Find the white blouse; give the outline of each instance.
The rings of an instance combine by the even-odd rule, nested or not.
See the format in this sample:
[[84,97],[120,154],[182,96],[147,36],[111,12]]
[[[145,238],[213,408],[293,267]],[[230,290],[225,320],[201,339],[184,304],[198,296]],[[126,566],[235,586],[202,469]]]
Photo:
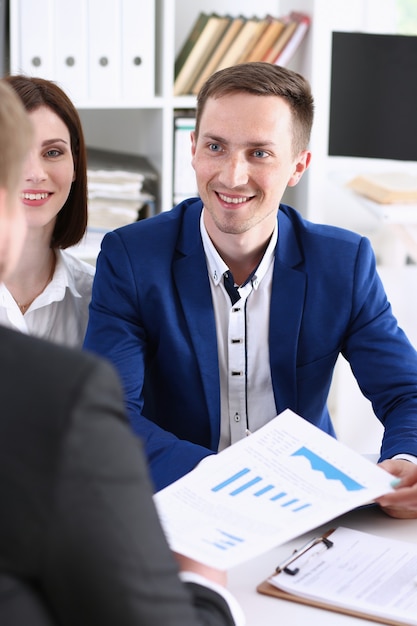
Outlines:
[[88,308],[91,297],[92,286],[95,270],[93,266],[75,257],[68,252],[61,250],[56,250],[56,266],[53,278],[42,293],[36,298],[23,316],[17,304],[4,284],[0,284],[0,324],[27,334],[43,338],[61,344],[73,347],[81,347],[84,337],[88,320]]

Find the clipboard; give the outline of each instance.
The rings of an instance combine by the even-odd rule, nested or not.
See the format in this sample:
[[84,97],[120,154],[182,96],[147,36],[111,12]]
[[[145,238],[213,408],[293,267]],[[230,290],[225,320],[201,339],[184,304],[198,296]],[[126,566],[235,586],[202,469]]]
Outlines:
[[415,622],[399,620],[388,617],[384,617],[350,607],[346,608],[326,601],[311,598],[284,590],[277,587],[269,582],[269,578],[285,573],[296,576],[300,570],[297,566],[297,560],[308,552],[312,548],[320,543],[328,549],[333,546],[333,542],[329,538],[336,529],[331,529],[321,536],[313,539],[299,549],[294,551],[292,555],[287,559],[277,566],[276,570],[270,577],[259,584],[256,588],[258,593],[275,597],[281,599],[322,609],[364,619],[378,623],[396,626],[409,626]]

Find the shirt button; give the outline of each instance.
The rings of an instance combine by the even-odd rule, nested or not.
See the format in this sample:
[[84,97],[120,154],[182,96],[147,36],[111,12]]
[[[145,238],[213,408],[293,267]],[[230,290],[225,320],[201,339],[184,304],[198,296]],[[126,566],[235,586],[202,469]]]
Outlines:
[[235,413],[234,417],[234,421],[237,422],[239,422],[241,418],[240,417],[239,413]]

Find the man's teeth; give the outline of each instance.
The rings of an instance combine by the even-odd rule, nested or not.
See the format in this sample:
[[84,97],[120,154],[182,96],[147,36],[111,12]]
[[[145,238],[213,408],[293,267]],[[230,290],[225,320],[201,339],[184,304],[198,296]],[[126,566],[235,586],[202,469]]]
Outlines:
[[47,193],[22,193],[21,195],[22,199],[29,200],[40,200],[45,199],[50,195]]
[[247,201],[248,199],[247,197],[243,197],[235,198],[237,197],[232,198],[228,196],[222,195],[224,194],[219,193],[219,196],[221,200],[228,203],[237,204],[243,203]]

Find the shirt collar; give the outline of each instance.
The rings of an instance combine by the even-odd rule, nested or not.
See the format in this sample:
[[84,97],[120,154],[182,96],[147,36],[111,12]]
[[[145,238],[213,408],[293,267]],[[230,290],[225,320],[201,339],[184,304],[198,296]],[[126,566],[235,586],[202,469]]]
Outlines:
[[55,301],[59,301],[64,300],[66,289],[70,290],[74,297],[81,297],[81,295],[78,291],[72,269],[72,259],[69,253],[66,253],[59,249],[55,249],[56,259],[56,263],[55,270],[52,281],[47,286],[40,296],[36,300],[36,308],[45,306]]
[[[203,217],[204,209],[203,207],[200,218],[200,229],[202,240],[207,262],[208,270],[216,287],[222,279],[225,272],[229,270],[227,265],[220,256],[209,236],[206,229]],[[252,286],[256,290],[267,271],[274,258],[274,253],[278,238],[278,224],[277,221],[270,240],[261,261],[252,278]]]

